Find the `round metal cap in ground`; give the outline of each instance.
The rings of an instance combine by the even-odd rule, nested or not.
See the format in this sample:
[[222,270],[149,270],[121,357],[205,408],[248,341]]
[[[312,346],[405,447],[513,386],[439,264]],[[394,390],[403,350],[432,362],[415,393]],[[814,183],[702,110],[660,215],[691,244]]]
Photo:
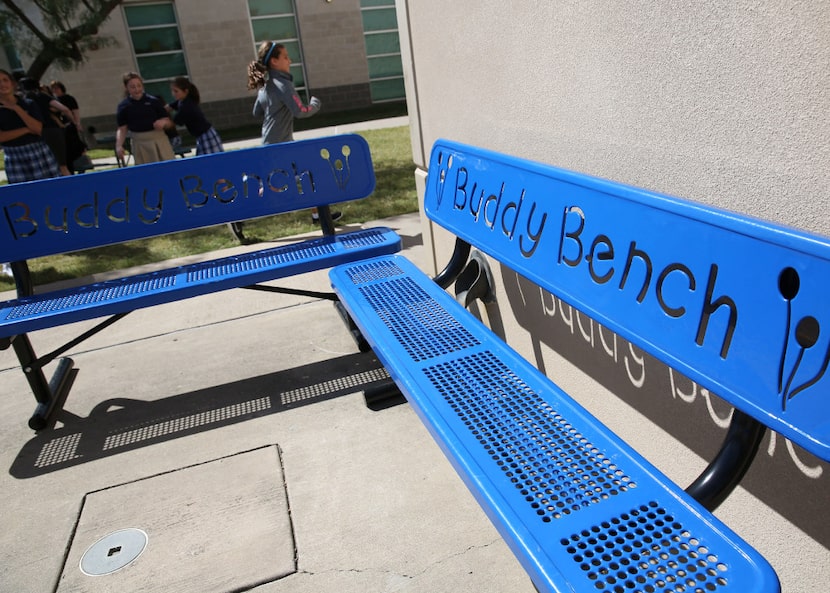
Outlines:
[[114,532],[100,539],[87,549],[80,560],[80,568],[83,573],[90,576],[98,576],[110,574],[124,567],[140,556],[147,544],[148,536],[144,531],[134,528],[129,528]]

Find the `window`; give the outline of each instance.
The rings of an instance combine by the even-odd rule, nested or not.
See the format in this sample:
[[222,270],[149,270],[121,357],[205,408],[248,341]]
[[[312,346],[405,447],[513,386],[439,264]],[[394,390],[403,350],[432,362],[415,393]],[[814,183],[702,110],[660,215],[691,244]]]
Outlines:
[[275,41],[284,45],[292,61],[291,71],[295,88],[300,95],[306,94],[305,74],[301,44],[300,44],[293,0],[248,0],[249,11],[255,44],[254,55],[262,41]]
[[170,100],[169,80],[178,76],[187,76],[188,72],[174,8],[172,1],[156,3],[124,6],[124,10],[139,73],[144,80],[145,88],[148,93],[162,98],[166,102]]
[[405,91],[399,38],[394,0],[360,0],[365,44],[368,62],[372,102],[376,103],[401,99],[405,97]]

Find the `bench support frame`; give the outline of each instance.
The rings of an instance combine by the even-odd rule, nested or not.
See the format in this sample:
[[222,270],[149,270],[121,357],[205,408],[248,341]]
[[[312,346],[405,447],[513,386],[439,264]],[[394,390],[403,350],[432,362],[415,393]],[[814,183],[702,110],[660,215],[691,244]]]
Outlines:
[[766,426],[734,407],[733,413],[727,433],[719,450],[711,462],[691,485],[684,490],[710,511],[714,511],[731,493],[741,481],[753,462],[766,431]]

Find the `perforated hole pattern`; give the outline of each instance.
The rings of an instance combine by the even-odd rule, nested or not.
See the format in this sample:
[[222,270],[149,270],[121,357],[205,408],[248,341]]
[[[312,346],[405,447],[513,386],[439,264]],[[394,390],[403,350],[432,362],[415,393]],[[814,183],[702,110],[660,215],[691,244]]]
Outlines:
[[187,282],[198,282],[203,280],[236,274],[242,272],[273,268],[282,264],[298,261],[302,261],[332,253],[335,248],[329,243],[316,242],[303,244],[302,246],[289,246],[211,261],[189,267],[187,273]]
[[[636,483],[490,351],[482,351],[422,369],[426,377],[472,433],[491,460],[515,487],[516,497],[545,525],[637,487]],[[593,589],[617,593],[707,593],[727,585],[727,566],[660,505],[652,501],[559,541]],[[355,284],[386,278],[392,279],[360,290],[415,362],[477,344],[476,340],[411,280],[394,278],[402,272],[394,263],[382,260],[381,265],[355,265],[348,271]]]
[[345,249],[350,249],[380,244],[384,242],[385,238],[385,233],[380,229],[365,229],[367,230],[352,233],[342,237],[342,244]]
[[360,292],[377,313],[379,317],[414,361],[421,361],[477,345],[478,341],[453,317],[410,278],[406,277],[363,287]]
[[659,505],[652,501],[610,520],[560,540],[561,544],[593,585],[593,590],[617,593],[704,593],[714,591],[727,585],[727,566],[720,562],[716,556]]
[[[138,294],[153,292],[175,285],[178,271],[172,270],[168,272],[154,274],[150,277],[140,276],[134,279],[122,279],[97,285],[94,289],[58,298],[40,299],[33,297],[30,302],[24,301],[11,309],[7,319],[17,319],[46,312],[52,312],[75,308],[88,304],[104,302]],[[271,268],[286,263],[305,260],[333,253],[334,247],[329,240],[322,239],[302,244],[282,247],[200,263],[186,267],[187,273],[186,279],[187,283],[204,281],[242,272]],[[377,244],[383,240],[382,233],[377,230],[368,230],[343,240],[344,247],[351,249],[366,245]]]
[[133,279],[118,280],[98,285],[93,289],[61,297],[38,300],[35,296],[30,304],[25,302],[12,308],[7,319],[16,319],[47,312],[76,308],[88,304],[114,300],[131,295],[158,290],[174,285],[176,280],[176,273],[159,273],[149,277],[140,277]]
[[516,492],[543,522],[549,522],[636,487],[635,483],[492,353],[488,351],[471,355],[425,369],[428,379],[468,427],[492,460],[515,486]]
[[365,264],[357,264],[348,268],[346,273],[351,281],[356,285],[358,285],[377,280],[399,276],[403,274],[402,270],[395,262],[387,260],[381,260]]

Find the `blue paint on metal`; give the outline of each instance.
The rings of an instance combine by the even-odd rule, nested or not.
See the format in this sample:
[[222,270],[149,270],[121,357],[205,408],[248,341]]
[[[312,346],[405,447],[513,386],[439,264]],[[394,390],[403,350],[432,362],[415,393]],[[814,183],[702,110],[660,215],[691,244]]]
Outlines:
[[[431,220],[574,306],[822,459],[830,460],[830,377],[830,239],[700,204],[441,139],[433,148],[426,185],[425,210]],[[781,591],[777,577],[766,560],[475,318],[405,257],[392,255],[339,266],[329,271],[332,283],[348,313],[541,591]]]
[[329,272],[333,286],[364,336],[532,579],[539,591],[733,591],[778,592],[778,579],[765,559],[608,429],[474,317],[405,257],[393,255],[336,267]]
[[366,257],[397,252],[401,245],[400,237],[388,227],[375,227],[331,236],[326,236],[297,243],[209,261],[47,293],[0,303],[0,338],[64,324],[115,314],[200,295],[287,277],[361,259]]
[[367,197],[374,191],[375,180],[370,151],[364,138],[348,134],[259,147],[196,157],[0,187],[0,261],[15,261],[73,251],[185,230],[243,220]]
[[830,239],[734,213],[446,140],[437,141],[432,152],[424,207],[430,218],[590,316],[822,459],[830,459],[830,288]]

